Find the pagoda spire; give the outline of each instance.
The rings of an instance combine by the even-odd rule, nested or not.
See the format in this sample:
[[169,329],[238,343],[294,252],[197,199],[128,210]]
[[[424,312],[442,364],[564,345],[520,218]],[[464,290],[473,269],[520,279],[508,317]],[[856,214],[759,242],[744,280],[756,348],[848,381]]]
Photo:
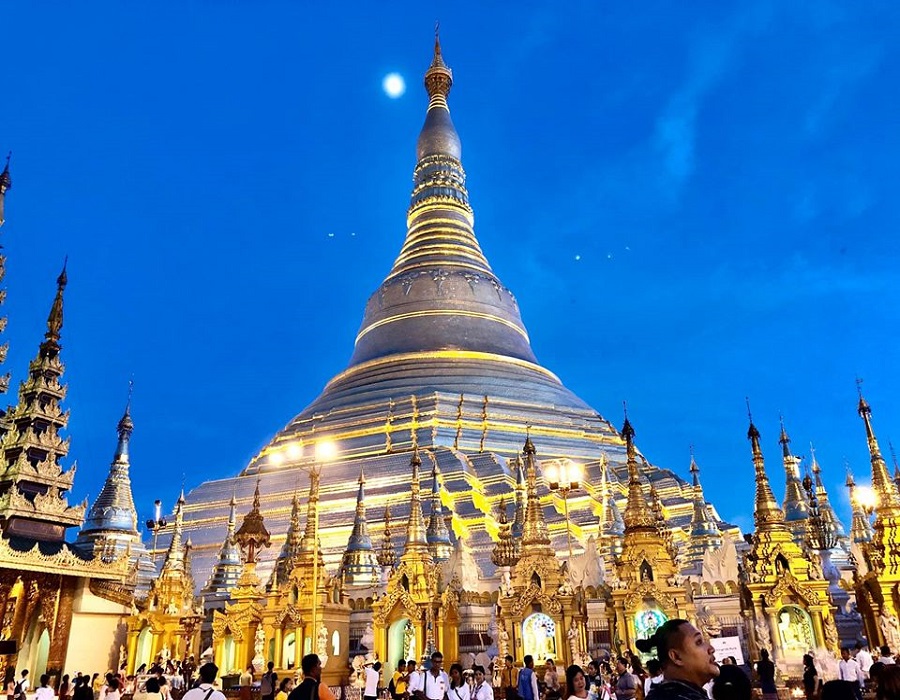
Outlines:
[[861,379],[858,383],[859,398],[858,412],[864,423],[870,456],[872,472],[872,486],[877,497],[876,516],[876,529],[877,521],[885,518],[900,519],[900,496],[896,485],[890,476],[871,423],[871,409],[861,391]]
[[5,220],[5,197],[6,193],[12,186],[12,180],[10,174],[9,163],[10,165],[11,152],[9,152],[6,157],[5,166],[2,172],[0,172],[0,226],[2,226]]
[[242,565],[240,550],[235,537],[236,531],[236,496],[233,491],[229,504],[229,515],[225,539],[220,549],[217,561],[202,592],[205,600],[218,599],[227,599],[231,589],[235,587],[241,573]]
[[[510,292],[493,273],[476,237],[462,159],[461,142],[450,115],[448,97],[454,83],[453,74],[444,59],[440,38],[436,35],[432,60],[423,78],[429,101],[416,149],[417,160],[407,216],[407,235],[392,268],[367,308],[350,362],[350,368],[390,355],[425,352],[447,353],[449,348],[502,356],[537,364],[518,308]],[[448,347],[449,336],[457,340]]]
[[553,555],[553,551],[543,512],[537,492],[536,449],[529,435],[527,435],[523,450],[526,472],[527,494],[527,503],[525,521],[522,540],[522,548],[523,552],[527,549],[531,553],[547,550],[548,554]]
[[390,527],[391,513],[389,505],[386,504],[383,517],[384,528],[381,547],[377,555],[378,564],[385,570],[392,569],[395,565],[397,560],[396,553],[392,540]]
[[892,463],[894,468],[893,477],[894,481],[898,488],[898,492],[900,492],[900,463],[898,463],[898,459],[893,445],[890,440],[888,443],[890,453],[892,457]]
[[637,451],[634,443],[635,431],[628,418],[626,409],[622,433],[626,446],[627,465],[629,478],[628,485],[628,497],[624,517],[625,529],[626,533],[634,530],[656,528],[657,524],[652,510],[648,507],[643,493],[641,475],[637,459]]
[[358,482],[358,489],[354,524],[342,562],[341,571],[345,583],[351,585],[374,585],[380,580],[381,569],[367,529],[365,501],[365,485],[366,481],[363,469],[361,467]]
[[516,555],[516,548],[512,539],[510,522],[509,524],[505,497],[501,496],[497,509],[498,535],[498,539],[493,548],[491,554],[491,559],[495,566],[500,567],[511,567],[515,565],[518,559]]
[[61,348],[60,341],[63,318],[63,294],[67,281],[65,265],[57,281],[57,291],[48,319],[48,328],[37,355],[30,363],[28,378],[20,384],[18,404],[5,416],[8,428],[0,444],[4,468],[0,473],[0,523],[7,534],[16,534],[41,540],[64,541],[66,528],[81,526],[87,505],[69,506],[64,494],[72,488],[76,468],[63,472],[61,462],[68,452],[69,440],[59,435],[68,425],[69,413],[62,411],[60,404],[66,394],[66,387],[61,381],[64,368],[59,356]]
[[444,518],[440,494],[440,486],[438,476],[437,461],[433,458],[432,473],[432,489],[430,519],[426,534],[427,542],[433,558],[437,562],[443,562],[449,560],[453,549],[450,534]]
[[780,417],[780,423],[781,429],[779,442],[782,446],[783,459],[786,481],[785,497],[783,504],[783,509],[786,524],[791,531],[796,543],[802,546],[806,543],[809,517],[809,507],[803,491],[799,475],[799,464],[801,460],[792,454],[790,448],[790,440],[785,428],[783,417]]
[[401,559],[426,557],[430,559],[431,555],[429,551],[420,497],[420,470],[422,462],[419,453],[418,446],[414,445],[410,463],[412,470],[411,482],[410,511],[406,530],[407,534],[403,554]]
[[257,478],[251,509],[244,517],[242,522],[235,534],[235,540],[246,553],[245,558],[245,563],[255,565],[258,560],[258,554],[261,549],[270,546],[271,540],[270,535],[264,524],[264,519],[261,512],[260,482]]
[[305,530],[301,539],[299,551],[301,558],[307,558],[311,560],[313,556],[318,558],[320,567],[324,567],[321,546],[316,535],[316,523],[318,519],[318,507],[320,483],[320,472],[317,468],[310,471],[310,484],[308,497]]
[[699,476],[700,470],[695,460],[692,447],[689,471],[692,476],[692,492],[693,510],[687,559],[691,563],[701,562],[706,552],[717,550],[722,544],[722,536],[719,527],[709,516],[709,508],[705,499]]
[[[0,228],[4,222],[4,205],[6,192],[11,188],[12,182],[9,171],[10,152],[7,156],[4,169],[0,175]],[[0,375],[0,394],[5,394],[9,386],[10,376],[8,372],[4,375]],[[5,362],[8,353],[9,343],[2,343],[0,347],[0,366]],[[6,259],[5,255],[0,254],[0,283],[5,278],[5,265]],[[7,319],[4,315],[0,320],[0,333],[6,330]],[[5,431],[7,427],[0,414],[0,438]],[[6,290],[0,290],[0,306],[5,300]]]
[[176,503],[175,518],[172,537],[169,544],[163,565],[161,575],[167,572],[184,571],[183,517],[183,511],[185,503],[185,499],[183,489]]
[[819,509],[820,517],[826,528],[834,532],[836,536],[839,540],[846,540],[846,533],[843,525],[831,505],[827,491],[821,476],[821,468],[817,460],[814,446],[810,443],[810,447],[811,463],[810,470],[812,474],[815,486],[815,493]]
[[129,390],[129,398],[122,417],[117,424],[118,441],[114,457],[106,480],[97,499],[89,511],[80,535],[79,541],[88,533],[105,533],[120,532],[129,536],[129,541],[138,535],[137,522],[137,514],[133,499],[130,477],[129,442],[135,426],[130,414],[131,392]]
[[511,534],[514,540],[520,540],[524,532],[525,517],[527,502],[526,480],[523,460],[518,455],[513,459],[513,464],[516,474],[515,497],[515,505],[514,518],[511,527]]
[[614,484],[619,482],[614,471],[610,470],[607,458],[603,454],[601,468],[603,493],[602,497],[604,505],[601,526],[601,549],[603,554],[614,559],[622,553],[623,541],[625,530],[625,523],[621,512],[616,502]]
[[291,514],[285,542],[275,564],[270,582],[274,585],[287,581],[290,573],[300,560],[301,548],[304,532],[301,526],[301,509],[298,491],[295,487],[292,503]]
[[852,515],[850,537],[852,542],[858,544],[864,544],[872,542],[874,537],[874,533],[869,516],[865,511],[856,494],[856,487],[854,478],[852,473],[848,468],[847,475],[846,484],[851,505]]
[[778,530],[783,530],[785,517],[774,496],[765,469],[764,457],[760,445],[760,433],[754,424],[749,409],[749,400],[748,403],[748,415],[749,421],[748,438],[751,443],[752,458],[755,470],[756,488],[754,519],[757,531]]

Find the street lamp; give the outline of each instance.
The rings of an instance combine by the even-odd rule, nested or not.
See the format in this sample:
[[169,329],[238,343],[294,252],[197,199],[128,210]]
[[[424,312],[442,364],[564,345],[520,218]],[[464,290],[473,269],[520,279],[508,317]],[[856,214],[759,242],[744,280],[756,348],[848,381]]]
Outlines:
[[162,517],[161,506],[161,500],[158,499],[154,501],[154,517],[146,521],[146,526],[153,534],[153,553],[152,562],[156,565],[157,549],[157,543],[159,531],[167,525],[167,521]]
[[556,462],[549,462],[544,469],[544,474],[549,484],[550,491],[558,494],[563,498],[569,559],[572,559],[572,550],[568,504],[567,499],[571,492],[580,488],[580,484],[583,474],[581,465],[565,458]]

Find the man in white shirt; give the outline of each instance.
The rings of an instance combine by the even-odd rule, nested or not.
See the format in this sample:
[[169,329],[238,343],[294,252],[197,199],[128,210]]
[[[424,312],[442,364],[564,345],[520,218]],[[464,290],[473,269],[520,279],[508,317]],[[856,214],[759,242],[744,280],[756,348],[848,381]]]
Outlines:
[[867,647],[863,646],[862,643],[856,643],[856,651],[855,658],[859,664],[862,671],[868,677],[869,672],[873,662],[873,658]]
[[214,685],[218,672],[218,667],[212,663],[206,663],[200,667],[198,673],[200,682],[198,686],[186,692],[181,700],[226,700],[225,696],[220,690],[216,689]]
[[865,677],[858,662],[851,656],[849,648],[845,647],[841,649],[841,660],[839,663],[839,679],[845,681],[849,681],[853,682],[857,698],[861,700],[862,696],[862,691],[865,684]]
[[377,661],[372,665],[365,666],[365,679],[364,700],[377,700],[378,694],[378,685],[380,678],[381,663]]
[[19,683],[23,696],[27,695],[30,689],[29,671],[26,669],[21,672],[21,679]]
[[419,676],[415,683],[410,679],[409,692],[419,700],[447,700],[447,694],[450,687],[449,676],[442,670],[443,662],[443,655],[438,650],[431,655],[431,668],[415,675]]
[[878,660],[880,662],[885,665],[895,665],[895,658],[891,655],[891,651],[889,647],[885,645],[880,648],[881,655]]

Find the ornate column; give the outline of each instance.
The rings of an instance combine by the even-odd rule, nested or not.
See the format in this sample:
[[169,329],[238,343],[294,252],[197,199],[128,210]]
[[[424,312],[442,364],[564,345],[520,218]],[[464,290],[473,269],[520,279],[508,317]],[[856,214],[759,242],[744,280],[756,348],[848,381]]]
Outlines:
[[275,638],[274,646],[273,661],[275,665],[275,668],[279,669],[283,668],[283,628],[281,624],[275,628],[274,640]]
[[783,652],[781,644],[781,640],[775,613],[771,608],[765,615],[765,619],[767,620],[772,643],[772,648],[770,651],[772,655],[773,661],[780,661],[783,656]]
[[137,644],[140,631],[139,629],[129,629],[127,637],[127,649],[128,657],[127,674],[131,675],[135,673],[136,669],[136,660]]
[[828,647],[825,637],[822,615],[822,611],[819,607],[815,609],[810,609],[809,612],[813,627],[817,647]]
[[60,587],[55,619],[51,635],[51,640],[47,666],[47,673],[56,678],[61,677],[65,664],[67,650],[71,629],[75,591],[78,581],[67,577],[60,577],[59,585]]

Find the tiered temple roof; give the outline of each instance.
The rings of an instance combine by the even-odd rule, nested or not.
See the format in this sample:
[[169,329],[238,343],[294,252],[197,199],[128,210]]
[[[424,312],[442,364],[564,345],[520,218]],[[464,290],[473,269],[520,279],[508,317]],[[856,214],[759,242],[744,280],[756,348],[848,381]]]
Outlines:
[[81,526],[86,505],[70,506],[65,495],[72,487],[76,468],[64,471],[61,462],[68,452],[69,439],[61,436],[70,415],[59,406],[66,393],[66,387],[61,381],[64,370],[60,357],[60,336],[63,325],[63,295],[67,282],[65,265],[57,280],[57,290],[47,322],[47,330],[36,357],[30,362],[28,378],[20,384],[18,404],[6,416],[10,427],[0,442],[2,461],[0,476],[0,523],[6,536],[19,535],[40,540],[63,541],[67,528]]

